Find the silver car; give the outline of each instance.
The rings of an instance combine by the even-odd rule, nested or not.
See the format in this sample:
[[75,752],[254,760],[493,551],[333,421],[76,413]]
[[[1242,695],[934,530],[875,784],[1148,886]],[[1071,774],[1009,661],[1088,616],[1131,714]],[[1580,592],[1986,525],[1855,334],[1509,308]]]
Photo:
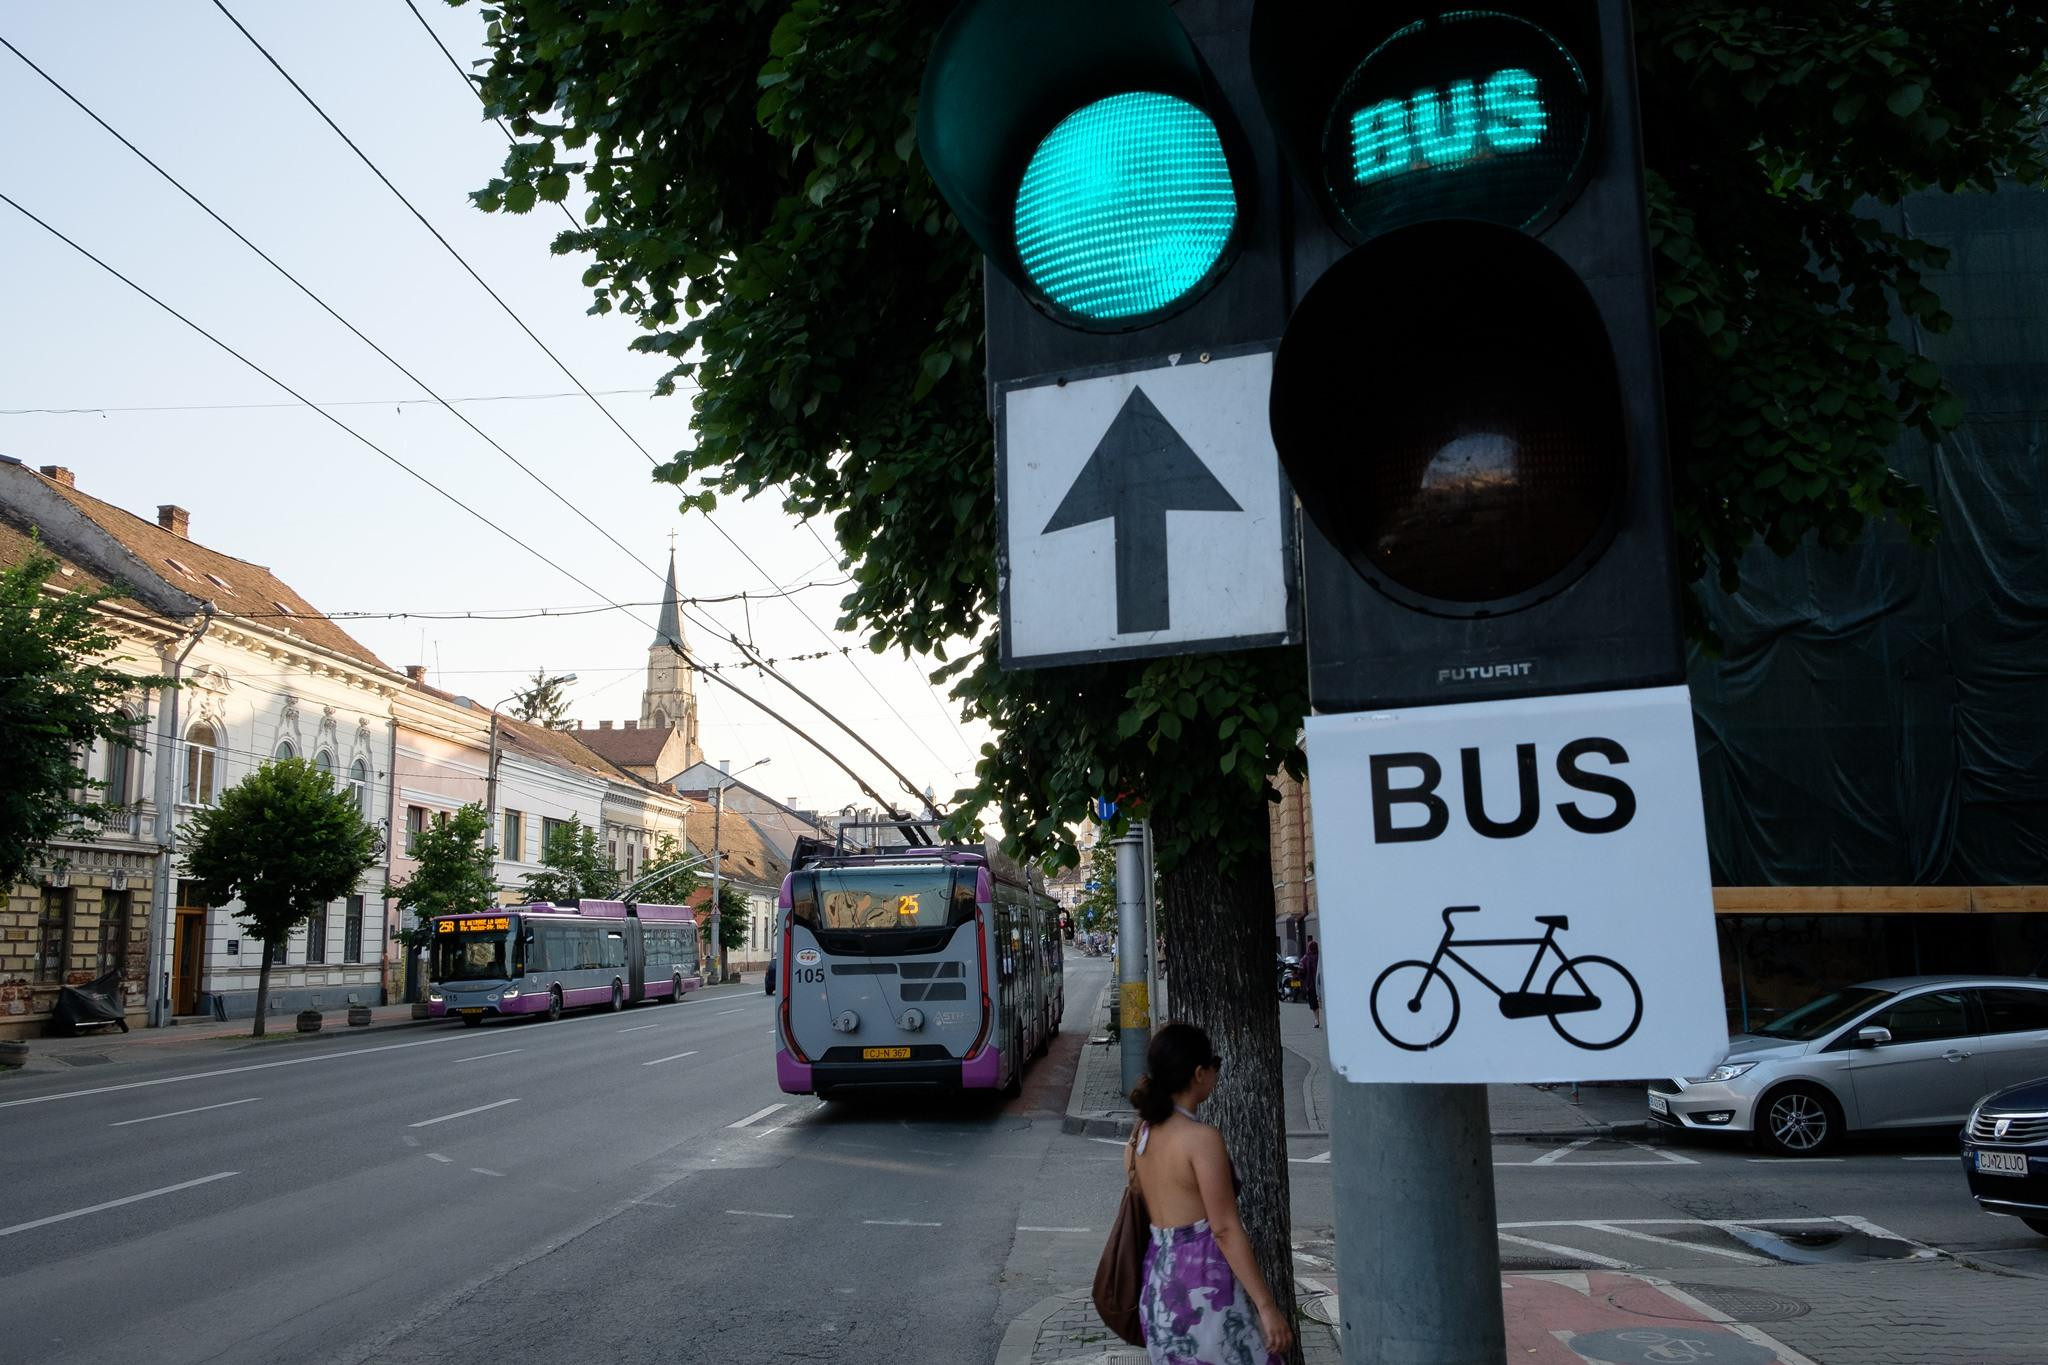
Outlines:
[[1650,1116],[1659,1123],[1691,1131],[1752,1133],[1766,1147],[1785,1156],[1811,1156],[1829,1149],[1847,1131],[1956,1127],[1982,1095],[2048,1073],[2048,979],[2007,977],[1924,976],[1875,980],[1832,992],[1731,1041],[1725,1060],[1705,1077],[1652,1081],[1648,1096]]

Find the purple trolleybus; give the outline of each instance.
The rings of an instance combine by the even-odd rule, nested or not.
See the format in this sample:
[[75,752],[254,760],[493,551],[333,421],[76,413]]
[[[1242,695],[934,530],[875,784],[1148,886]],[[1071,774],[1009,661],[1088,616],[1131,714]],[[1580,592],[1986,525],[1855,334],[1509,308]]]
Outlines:
[[644,1000],[675,1001],[700,985],[695,917],[687,907],[587,900],[566,907],[544,902],[501,908],[486,914],[440,916],[433,921],[429,1005],[433,1017],[455,1016],[474,1027],[488,1016],[542,1014],[554,1020],[566,1009],[605,1004],[615,1011]]
[[980,1088],[1018,1093],[1027,1059],[1044,1053],[1059,1025],[1065,1002],[1056,903],[1043,893],[1036,878],[989,848],[948,844],[850,853],[801,846],[780,894],[778,922],[781,944],[776,1069],[782,1091],[826,1095],[864,1087]]

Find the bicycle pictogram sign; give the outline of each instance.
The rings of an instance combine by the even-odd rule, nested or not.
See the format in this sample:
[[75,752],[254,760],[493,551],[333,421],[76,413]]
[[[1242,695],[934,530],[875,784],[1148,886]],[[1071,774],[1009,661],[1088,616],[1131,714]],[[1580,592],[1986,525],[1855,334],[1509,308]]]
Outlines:
[[[1370,1007],[1374,1024],[1389,1042],[1407,1051],[1427,1051],[1446,1043],[1458,1025],[1461,1009],[1456,987],[1444,965],[1447,960],[1456,964],[1498,996],[1501,1015],[1508,1020],[1547,1017],[1560,1037],[1582,1050],[1601,1051],[1617,1047],[1634,1034],[1642,1019],[1643,995],[1633,976],[1620,963],[1601,955],[1567,955],[1556,938],[1570,926],[1565,915],[1535,915],[1546,932],[1535,938],[1456,939],[1452,916],[1478,912],[1481,906],[1448,906],[1442,911],[1443,933],[1432,959],[1398,961],[1380,974],[1371,988]],[[1462,948],[1495,948],[1533,946],[1529,967],[1517,989],[1507,991],[1456,950]],[[1547,957],[1558,962],[1541,991],[1532,989]]]

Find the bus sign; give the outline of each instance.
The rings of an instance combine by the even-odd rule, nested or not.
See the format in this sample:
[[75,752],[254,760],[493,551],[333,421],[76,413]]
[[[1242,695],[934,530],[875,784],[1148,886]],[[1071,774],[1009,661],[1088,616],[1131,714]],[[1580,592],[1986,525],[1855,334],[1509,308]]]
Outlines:
[[485,916],[459,919],[445,919],[438,921],[438,932],[442,934],[501,931],[507,930],[512,926],[509,917],[500,916],[494,917]]

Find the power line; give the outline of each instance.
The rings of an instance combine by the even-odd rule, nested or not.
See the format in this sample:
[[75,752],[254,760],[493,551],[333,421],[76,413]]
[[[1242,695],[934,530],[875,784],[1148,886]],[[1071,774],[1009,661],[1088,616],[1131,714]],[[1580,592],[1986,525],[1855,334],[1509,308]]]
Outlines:
[[[558,607],[519,607],[430,610],[346,610],[316,613],[318,618],[331,621],[416,619],[429,620],[519,620],[600,614],[624,607],[661,606],[666,598]],[[687,605],[740,601],[761,601],[774,600],[811,589],[837,587],[850,580],[811,581],[791,586],[777,593],[743,593],[712,597],[678,597],[677,602]],[[234,615],[252,619],[276,617],[306,619],[307,612],[289,612],[235,611]]]
[[[533,547],[332,415],[312,404],[297,391],[7,195],[0,190],[0,200],[274,384],[392,464],[581,587],[602,599],[604,594]],[[786,725],[789,730],[821,752],[880,805],[891,805],[836,755],[811,736],[731,682],[696,663],[686,652],[671,644],[671,648],[686,667],[719,683]],[[619,610],[643,626],[649,625],[621,606]]]
[[[279,72],[334,131],[404,205],[442,244],[499,305],[536,343],[579,388],[583,388],[582,384],[518,317],[447,241],[410,202],[397,189],[392,183],[347,136],[307,93],[232,15],[220,0],[213,0],[214,4]],[[869,675],[856,664],[849,653],[847,658],[857,674],[896,719],[941,765],[947,762],[923,737],[922,732],[910,723],[887,697]],[[450,66],[479,100],[483,100],[482,91],[462,67],[410,0],[405,1],[435,44],[447,59]],[[768,582],[774,583],[776,579],[742,545],[707,512],[703,514],[707,523],[751,566]],[[659,461],[618,420],[609,410],[598,404],[600,410],[651,464],[659,465]],[[799,606],[793,603],[800,616],[830,644],[836,643],[828,631]],[[508,140],[516,145],[517,140],[501,118],[498,123]],[[573,228],[581,229],[582,225],[576,223],[573,216],[568,214],[566,205],[561,205],[564,214],[568,216]],[[718,629],[729,636],[733,633],[720,623]],[[820,538],[819,543],[824,547],[824,541]],[[825,546],[829,554],[831,547]],[[964,742],[964,732],[961,736]]]

